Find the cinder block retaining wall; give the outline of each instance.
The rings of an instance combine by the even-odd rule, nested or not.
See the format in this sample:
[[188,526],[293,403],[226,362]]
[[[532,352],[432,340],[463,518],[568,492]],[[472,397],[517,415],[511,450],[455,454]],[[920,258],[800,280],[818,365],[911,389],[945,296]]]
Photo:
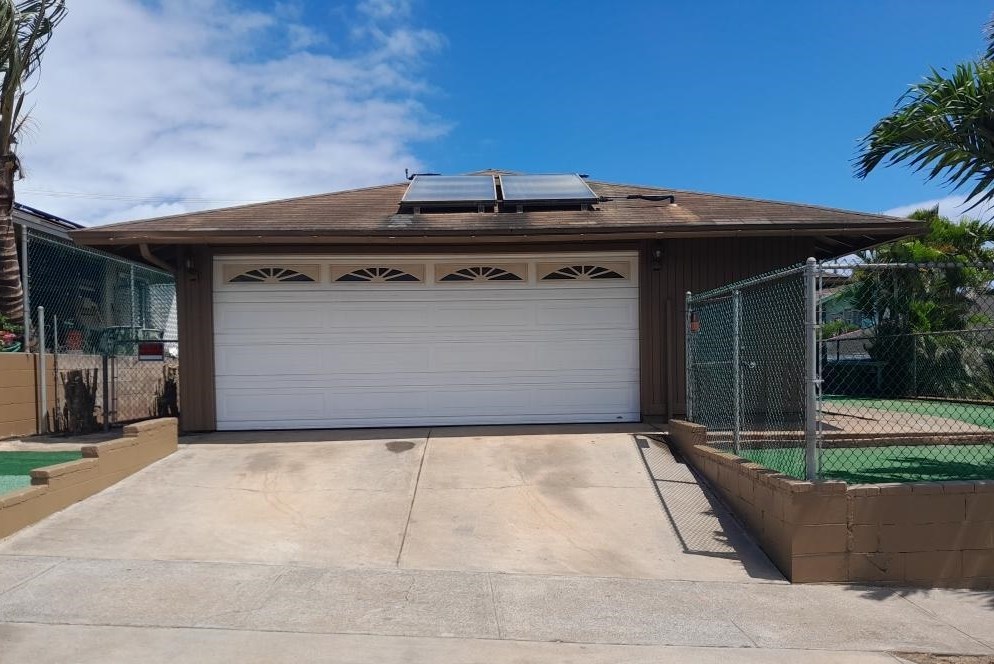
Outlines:
[[898,484],[853,485],[838,481],[801,481],[707,445],[706,427],[682,421],[669,421],[669,438],[683,456],[699,470],[745,523],[773,561],[791,582],[890,582],[921,586],[940,586],[994,589],[994,481],[938,482]]
[[[26,353],[0,353],[0,439],[9,437],[31,435],[38,433],[38,416],[37,355]],[[55,395],[55,374],[49,357],[47,387],[49,403],[54,403]]]
[[31,487],[0,495],[0,538],[5,537],[60,510],[97,493],[150,464],[169,455],[177,449],[177,420],[173,418],[161,418],[125,426],[122,438],[82,448],[83,459],[37,469],[31,472]]

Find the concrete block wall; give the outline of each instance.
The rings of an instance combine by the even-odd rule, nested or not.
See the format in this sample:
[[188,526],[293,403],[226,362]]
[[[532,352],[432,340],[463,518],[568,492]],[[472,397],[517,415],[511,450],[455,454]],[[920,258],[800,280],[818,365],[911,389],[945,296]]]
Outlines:
[[[37,367],[38,355],[29,353],[0,353],[0,439],[18,436],[35,435],[38,431],[38,402]],[[55,375],[49,358],[47,366],[48,373],[47,388],[49,403],[55,403]]]
[[162,418],[125,426],[122,437],[108,442],[81,447],[83,459],[37,469],[31,472],[31,486],[25,489],[0,495],[0,538],[5,537],[74,503],[87,498],[175,451],[178,445],[177,420],[173,418]]
[[673,420],[669,426],[670,439],[730,505],[785,576],[793,582],[890,582],[923,586],[994,588],[994,481],[946,482],[904,484],[850,485],[840,481],[808,482],[790,477],[707,445],[707,432],[704,426]]
[[849,488],[850,506],[850,579],[870,582],[897,581],[918,585],[959,586],[978,588],[994,588],[994,481],[973,481],[900,484],[858,485]]

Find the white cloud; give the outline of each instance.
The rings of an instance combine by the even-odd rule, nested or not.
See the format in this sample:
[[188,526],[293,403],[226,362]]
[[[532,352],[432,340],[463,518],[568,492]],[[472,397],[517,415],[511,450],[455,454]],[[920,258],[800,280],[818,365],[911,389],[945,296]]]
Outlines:
[[[304,22],[299,4],[282,2],[271,13],[235,10],[226,0],[173,0],[152,5],[142,0],[102,0],[75,4],[54,37],[42,65],[41,82],[28,100],[34,105],[32,130],[21,140],[21,155],[28,177],[18,184],[18,200],[87,224],[144,217],[248,201],[280,198],[398,180],[405,167],[423,168],[413,153],[415,143],[436,137],[446,129],[421,103],[431,87],[422,74],[422,62],[445,43],[439,34],[407,23],[407,1],[365,0],[352,11],[353,23],[339,26],[347,41],[336,45],[334,57],[320,47],[334,39]],[[88,196],[42,194],[36,192],[83,192]]]
[[952,195],[943,198],[927,200],[900,206],[886,210],[882,214],[900,217],[905,217],[918,210],[934,208],[938,204],[940,214],[954,220],[964,217],[977,218],[986,218],[990,216],[991,207],[982,205],[972,210],[967,209],[971,206],[965,204],[966,197],[962,195]]
[[403,19],[409,17],[411,8],[409,0],[363,0],[357,4],[359,11],[377,20],[390,19]]

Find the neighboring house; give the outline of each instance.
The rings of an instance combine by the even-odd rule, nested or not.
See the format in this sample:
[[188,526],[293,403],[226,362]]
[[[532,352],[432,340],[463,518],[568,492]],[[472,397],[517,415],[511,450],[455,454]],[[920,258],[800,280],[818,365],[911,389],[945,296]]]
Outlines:
[[873,320],[853,304],[850,294],[850,290],[846,284],[836,285],[830,285],[826,283],[820,291],[821,319],[823,323],[839,321],[861,328],[872,324]]
[[[164,336],[168,339],[176,339],[176,310],[174,281],[170,274],[141,263],[79,246],[70,238],[70,233],[84,226],[24,205],[15,204],[14,221],[20,262],[25,279],[25,298],[31,313],[29,334],[34,348],[38,338],[36,332],[38,307],[45,307],[47,339],[46,345],[50,351],[57,342],[61,350],[85,353],[100,352],[117,339],[143,332],[147,336]],[[58,329],[53,328],[57,319]]]
[[182,423],[185,430],[564,422],[624,422],[684,412],[684,295],[801,261],[810,256],[828,258],[922,231],[921,222],[804,205],[584,180],[577,176],[522,176],[496,170],[456,177],[417,176],[410,182],[78,230],[72,234],[78,242],[176,269],[184,366],[180,385]]

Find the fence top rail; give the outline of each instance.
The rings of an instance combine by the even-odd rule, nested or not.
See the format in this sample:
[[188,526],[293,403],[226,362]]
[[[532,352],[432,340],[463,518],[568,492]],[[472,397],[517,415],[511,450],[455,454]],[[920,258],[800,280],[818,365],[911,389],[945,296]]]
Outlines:
[[743,290],[766,283],[802,274],[805,268],[805,264],[801,264],[765,273],[698,293],[689,293],[688,303],[693,304],[730,295],[737,290]]
[[952,269],[975,268],[994,270],[994,263],[977,262],[975,263],[935,262],[907,263],[862,263],[842,264],[820,263],[819,268],[825,270],[847,270],[870,269]]

